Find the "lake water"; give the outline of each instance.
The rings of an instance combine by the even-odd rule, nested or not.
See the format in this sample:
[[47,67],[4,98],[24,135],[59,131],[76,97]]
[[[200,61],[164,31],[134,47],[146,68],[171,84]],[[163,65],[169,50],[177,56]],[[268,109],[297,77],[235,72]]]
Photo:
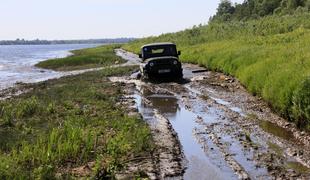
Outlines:
[[37,82],[53,78],[59,77],[61,73],[49,70],[44,70],[33,66],[37,63],[49,59],[67,57],[65,56],[71,55],[70,51],[73,50],[86,48],[98,46],[98,44],[67,44],[65,45],[14,45],[6,46],[0,45],[0,90],[13,86],[17,82],[22,82],[26,83]]

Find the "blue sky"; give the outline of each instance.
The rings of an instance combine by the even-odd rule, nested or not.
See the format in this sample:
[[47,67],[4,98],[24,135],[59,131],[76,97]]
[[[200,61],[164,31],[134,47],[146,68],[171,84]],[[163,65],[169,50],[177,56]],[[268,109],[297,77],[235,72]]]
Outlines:
[[[20,38],[31,39],[39,38],[42,39],[77,39],[100,38],[133,37],[144,37],[152,35],[158,35],[164,33],[177,31],[197,25],[201,23],[204,24],[208,22],[209,17],[215,13],[218,4],[221,0],[2,0],[0,7],[0,39],[4,40]],[[244,0],[235,0],[231,2],[241,2]]]

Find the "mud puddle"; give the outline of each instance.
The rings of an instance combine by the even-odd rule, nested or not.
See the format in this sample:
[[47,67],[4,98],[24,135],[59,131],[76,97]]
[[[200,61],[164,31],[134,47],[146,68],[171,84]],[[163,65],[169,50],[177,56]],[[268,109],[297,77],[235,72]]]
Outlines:
[[[130,84],[135,84],[136,89],[133,94],[139,112],[150,125],[159,127],[152,130],[162,132],[161,136],[155,135],[158,141],[169,145],[169,137],[175,141],[167,149],[169,156],[165,155],[164,157],[173,157],[162,161],[165,166],[161,178],[172,177],[179,179],[286,179],[294,178],[309,179],[310,152],[309,137],[307,133],[299,131],[292,125],[273,113],[264,102],[247,93],[237,80],[219,73],[215,73],[204,70],[200,67],[184,63],[184,75],[187,83],[178,84],[174,82],[154,84],[133,79],[133,77],[115,77],[110,80]],[[174,160],[178,153],[180,158],[177,170],[179,174],[171,173],[176,166],[167,163]],[[174,153],[173,147],[179,145],[182,152]],[[169,131],[161,131],[164,126]],[[170,131],[172,136],[164,136]],[[184,171],[179,171],[183,164]],[[126,58],[126,54],[121,57]]]
[[224,124],[228,124],[224,119],[225,113],[211,103],[206,103],[204,99],[200,99],[198,94],[192,91],[188,91],[183,85],[175,84],[172,87],[167,84],[153,84],[140,82],[135,80],[131,81],[125,78],[111,78],[112,81],[127,82],[135,83],[137,88],[135,92],[134,96],[139,112],[148,123],[152,126],[157,126],[158,122],[158,114],[166,119],[171,125],[180,143],[185,159],[184,167],[186,168],[182,178],[187,179],[222,179],[240,179],[259,178],[270,179],[266,168],[258,166],[254,160],[254,154],[252,150],[244,148],[242,144],[238,141],[233,133],[229,133],[230,126],[223,128]]
[[[177,97],[173,95],[161,94],[156,94],[149,91],[145,94],[137,91],[136,97],[136,101],[138,105],[139,111],[148,121],[157,121],[155,120],[151,120],[152,116],[149,115],[154,109],[156,110],[170,121],[174,130],[178,134],[178,138],[182,146],[183,152],[186,158],[185,167],[186,165],[186,170],[184,175],[184,179],[225,179],[225,177],[229,177],[232,179],[237,179],[233,171],[226,165],[225,161],[220,162],[217,157],[213,157],[213,160],[206,156],[203,150],[201,145],[198,141],[194,136],[194,131],[197,124],[195,120],[197,116],[193,112],[189,111],[184,107],[180,106],[180,101]],[[151,102],[149,103],[143,102],[145,98]],[[216,159],[218,166],[216,166],[213,161]]]
[[268,121],[264,121],[262,120],[259,125],[260,125],[260,126],[265,132],[270,133],[276,136],[287,140],[292,140],[290,141],[294,140],[294,136],[292,132],[288,131],[288,130],[277,125]]

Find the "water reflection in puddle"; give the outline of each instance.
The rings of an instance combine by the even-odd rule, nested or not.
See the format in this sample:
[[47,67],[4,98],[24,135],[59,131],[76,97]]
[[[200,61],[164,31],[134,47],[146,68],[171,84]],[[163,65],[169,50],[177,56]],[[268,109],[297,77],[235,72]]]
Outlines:
[[277,125],[268,121],[261,121],[260,124],[260,126],[263,130],[276,136],[287,140],[293,140],[294,138],[293,134],[289,131],[288,130]]
[[[162,94],[155,94],[150,91],[142,90],[143,96],[138,92],[135,96],[139,111],[148,122],[154,123],[153,110],[154,109],[158,110],[164,116],[169,119],[174,129],[177,133],[183,149],[185,155],[187,159],[187,167],[186,171],[184,175],[184,179],[228,179],[237,179],[233,171],[229,168],[224,160],[220,157],[208,157],[203,150],[201,144],[199,144],[193,134],[194,129],[199,125],[195,121],[198,116],[194,113],[180,106],[178,98],[172,95]],[[150,105],[142,101],[145,98],[150,101],[152,105]]]
[[242,109],[241,109],[237,107],[232,107],[229,109],[239,114],[243,117],[247,117],[246,116],[243,112]]
[[147,97],[152,103],[155,108],[161,113],[166,114],[170,114],[172,115],[176,113],[179,109],[178,101],[175,97],[166,95],[152,95]]
[[290,169],[292,169],[299,173],[310,173],[310,168],[307,167],[298,162],[287,162],[286,167]]
[[216,98],[212,97],[211,98],[217,102],[219,104],[226,105],[224,106],[229,105],[230,105],[230,103],[221,99]]
[[[198,126],[195,122],[196,116],[195,114],[189,111],[184,108],[180,108],[175,115],[168,117],[174,128],[177,133],[182,145],[183,145],[183,149],[188,161],[188,168],[184,176],[185,179],[227,179],[227,177],[234,178],[234,174],[230,168],[224,166],[222,167],[215,166],[213,162],[206,156],[202,149],[200,144],[198,144],[196,140],[193,136],[193,130]],[[224,163],[226,162],[220,162],[222,158],[217,158],[218,164]],[[200,171],[202,167],[204,170]]]

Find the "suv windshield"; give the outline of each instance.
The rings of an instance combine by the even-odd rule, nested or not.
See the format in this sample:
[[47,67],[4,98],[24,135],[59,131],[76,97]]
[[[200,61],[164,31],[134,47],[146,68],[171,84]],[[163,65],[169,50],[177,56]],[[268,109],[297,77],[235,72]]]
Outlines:
[[155,57],[170,56],[177,56],[176,48],[177,47],[169,45],[171,46],[154,46],[144,47],[143,50],[143,55],[144,59]]

